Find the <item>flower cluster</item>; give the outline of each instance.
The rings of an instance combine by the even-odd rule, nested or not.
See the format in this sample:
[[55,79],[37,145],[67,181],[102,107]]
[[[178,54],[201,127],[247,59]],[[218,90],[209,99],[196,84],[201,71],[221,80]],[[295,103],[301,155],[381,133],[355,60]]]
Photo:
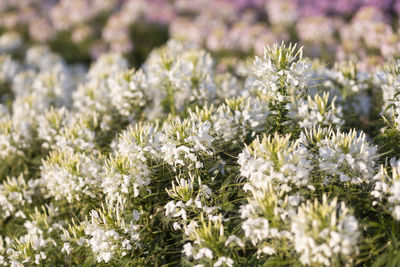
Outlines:
[[203,0],[193,3],[187,0],[166,1],[162,0],[111,0],[107,1],[93,0],[68,0],[56,1],[48,0],[40,1],[4,0],[0,9],[0,29],[7,31],[0,39],[0,53],[18,53],[25,48],[24,41],[51,45],[53,49],[71,61],[85,61],[98,57],[106,51],[128,54],[131,62],[138,66],[144,61],[151,49],[164,43],[171,37],[206,48],[225,58],[231,58],[232,54],[249,55],[257,54],[262,55],[264,45],[281,41],[299,41],[307,46],[306,52],[308,56],[319,57],[329,60],[360,60],[359,64],[363,69],[375,68],[376,64],[384,63],[384,58],[399,56],[398,49],[400,41],[397,24],[400,0],[339,0],[333,2],[329,0],[243,0],[237,1],[217,0],[213,1]]
[[267,190],[269,184],[277,185],[276,191],[291,191],[293,187],[300,187],[308,184],[309,173],[313,168],[310,161],[307,149],[298,142],[290,142],[290,135],[283,136],[275,135],[273,136],[265,137],[261,140],[257,139],[249,146],[245,148],[239,156],[238,162],[241,167],[241,176],[248,178],[249,183],[248,187],[253,191],[263,190]]
[[301,128],[306,128],[310,129],[318,126],[325,127],[340,128],[344,123],[342,110],[342,106],[335,107],[335,97],[330,102],[329,97],[329,93],[325,92],[321,96],[317,94],[312,97],[309,95],[307,96],[307,100],[300,100],[297,102],[293,103],[294,107],[290,107],[290,103],[288,109],[290,110],[288,116],[295,120],[297,120]]
[[342,182],[346,182],[357,183],[368,182],[373,179],[376,159],[377,157],[377,150],[376,146],[371,146],[366,140],[365,134],[357,134],[354,130],[348,133],[333,132],[327,137],[320,141],[318,145],[318,154],[319,166],[322,171],[324,177],[324,181],[327,182],[330,180],[339,180]]
[[[209,54],[204,51],[193,49],[185,50],[183,46],[174,42],[169,42],[166,47],[156,50],[150,54],[143,67],[144,71],[147,75],[149,97],[153,100],[154,106],[150,106],[151,110],[146,110],[150,118],[158,117],[164,112],[177,114],[193,104],[202,105],[207,101],[214,101],[216,93],[216,83],[213,73],[214,63]],[[155,113],[160,109],[159,113]]]
[[[398,62],[378,70],[362,70],[353,63],[338,63],[331,69],[303,56],[303,48],[284,43],[265,48],[264,55],[248,63],[242,62],[234,68],[224,64],[224,60],[198,47],[173,40],[151,52],[141,67],[132,68],[129,56],[118,53],[103,53],[89,65],[76,65],[45,46],[32,46],[16,35],[10,34],[0,38],[0,210],[0,266],[65,266],[69,265],[146,266],[176,265],[199,266],[295,265],[314,266],[399,265],[398,252],[400,209],[400,161],[396,161],[399,151]],[[91,2],[95,6],[86,19],[79,13],[54,26],[65,34],[79,25],[98,19],[112,29],[122,16],[127,32],[133,22],[140,20],[151,1],[123,1],[115,11],[113,2],[82,1],[80,8]],[[264,7],[273,27],[292,27],[302,17],[296,7],[301,1],[271,1]],[[194,14],[201,1],[188,5],[183,1],[176,1],[173,8]],[[74,9],[78,2],[58,1],[55,9]],[[251,10],[258,4],[254,1],[250,4],[236,4],[238,15],[244,10]],[[126,18],[131,10],[139,10],[136,18]],[[214,10],[228,17],[232,10]],[[331,6],[332,14],[341,13],[338,6]],[[275,16],[275,10],[287,13],[287,17]],[[113,36],[103,32],[112,47]],[[228,1],[222,1],[224,7],[235,5]],[[170,2],[159,1],[161,6],[170,6]],[[121,32],[121,45],[127,37]],[[53,1],[48,7],[54,11]],[[106,22],[109,15],[114,22]]]
[[396,220],[400,220],[400,184],[399,180],[400,176],[399,166],[400,168],[400,162],[393,157],[390,161],[391,172],[383,166],[381,166],[380,170],[374,178],[374,190],[370,193],[379,201],[374,201],[373,205],[377,205],[380,201],[381,204],[385,200],[387,200],[389,209],[393,216]]
[[[271,255],[286,254],[287,257],[299,257],[300,262],[306,265],[320,264],[325,266],[338,265],[343,262],[350,263],[357,249],[359,235],[357,219],[350,213],[343,202],[338,206],[336,197],[328,204],[327,195],[322,194],[322,203],[316,197],[312,202],[308,200],[310,193],[318,195],[318,182],[316,174],[325,171],[323,159],[320,159],[320,166],[312,166],[314,151],[310,151],[298,139],[296,143],[290,143],[290,135],[282,137],[276,135],[262,140],[256,140],[240,154],[239,163],[241,167],[241,174],[248,179],[243,188],[251,192],[246,204],[241,207],[242,228],[246,239],[252,243],[257,249],[258,257],[262,259]],[[354,180],[361,176],[351,173]]]
[[357,241],[359,236],[358,223],[355,217],[350,214],[343,201],[339,206],[335,198],[329,203],[326,195],[323,195],[322,203],[315,201],[314,203],[308,202],[301,205],[297,213],[293,218],[291,226],[294,237],[295,250],[300,254],[300,261],[306,265],[320,264],[325,266],[338,265],[344,262],[349,263],[354,253],[357,253]]

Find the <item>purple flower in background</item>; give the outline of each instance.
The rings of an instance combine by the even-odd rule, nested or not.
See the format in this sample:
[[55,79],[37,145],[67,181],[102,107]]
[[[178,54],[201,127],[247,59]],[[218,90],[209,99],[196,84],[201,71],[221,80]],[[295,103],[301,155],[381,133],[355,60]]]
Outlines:
[[400,13],[400,0],[396,0],[394,5],[394,9],[397,15],[399,15]]
[[301,11],[302,15],[306,16],[319,15],[344,15],[349,14],[355,11],[359,5],[360,0],[337,0],[333,1],[329,0],[295,0]]
[[373,6],[383,10],[384,11],[390,11],[395,1],[391,0],[365,0],[367,1],[361,1],[366,3],[363,4],[366,6]]
[[369,6],[373,6],[380,9],[385,12],[389,12],[393,11],[393,7],[398,5],[399,0],[333,0],[292,0],[296,2],[303,16],[326,15],[350,15],[355,12],[362,7]]
[[223,0],[221,1],[229,2],[233,4],[238,8],[240,9],[247,8],[263,8],[265,4],[268,0]]
[[[307,54],[325,59],[322,55],[330,55],[327,60],[336,57],[351,57],[357,59],[375,54],[381,58],[399,54],[400,40],[399,24],[394,20],[399,19],[400,7],[400,0],[194,0],[29,0],[0,0],[0,28],[17,31],[23,29],[29,33],[26,38],[34,42],[46,44],[53,42],[60,36],[67,34],[73,45],[95,55],[111,50],[128,54],[140,50],[140,38],[136,35],[136,25],[140,28],[150,26],[156,31],[164,32],[162,43],[168,38],[177,38],[187,42],[191,42],[215,52],[240,52],[246,54],[263,52],[263,46],[268,43],[293,40],[306,45],[312,53]],[[66,51],[61,42],[56,51]],[[104,19],[104,23],[98,23],[99,18]],[[150,40],[159,38],[149,35]]]

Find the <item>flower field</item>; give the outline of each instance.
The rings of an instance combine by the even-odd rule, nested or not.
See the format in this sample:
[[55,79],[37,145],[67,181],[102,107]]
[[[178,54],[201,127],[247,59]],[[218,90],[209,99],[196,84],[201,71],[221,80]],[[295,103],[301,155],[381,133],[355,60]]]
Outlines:
[[322,266],[400,266],[400,1],[396,0],[214,0],[42,0],[5,0],[0,2],[0,266]]

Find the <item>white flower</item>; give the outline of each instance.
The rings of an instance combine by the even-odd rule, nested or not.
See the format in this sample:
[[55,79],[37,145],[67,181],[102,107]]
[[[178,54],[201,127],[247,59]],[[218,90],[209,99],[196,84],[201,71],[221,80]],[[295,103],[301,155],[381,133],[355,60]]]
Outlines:
[[302,58],[302,49],[297,50],[296,45],[292,46],[291,44],[287,47],[282,42],[282,45],[274,45],[272,48],[268,47],[264,49],[264,54],[263,58],[256,57],[253,65],[249,71],[247,79],[246,78],[245,92],[253,92],[264,95],[268,101],[275,104],[283,102],[285,99],[290,100],[288,96],[301,95],[310,78],[311,72],[311,64]]
[[64,243],[63,247],[61,251],[64,252],[66,252],[69,256],[71,252],[71,248],[70,243],[66,242],[68,243]]
[[286,0],[271,0],[273,1],[268,1],[265,6],[265,8],[267,12],[269,20],[273,25],[283,25],[288,26],[294,24],[297,20],[299,16],[299,11],[295,1],[294,2]]
[[214,62],[208,53],[202,50],[193,49],[183,50],[181,45],[175,41],[169,41],[165,47],[153,51],[149,56],[143,67],[144,74],[146,75],[149,88],[148,92],[149,98],[153,100],[153,104],[147,107],[151,110],[145,113],[151,120],[155,116],[163,115],[163,111],[174,113],[184,111],[189,104],[195,103],[200,105],[204,104],[207,100],[213,100],[216,95],[216,87],[214,79]]
[[234,235],[230,235],[225,242],[225,245],[228,246],[229,244],[236,243],[238,246],[243,248],[244,246],[244,244],[241,239]]
[[267,246],[265,246],[259,251],[261,252],[268,255],[273,255],[275,253],[275,249],[271,247]]
[[396,161],[395,157],[390,160],[390,164],[392,169],[390,174],[387,169],[381,166],[380,171],[375,175],[374,180],[375,184],[374,189],[371,193],[379,201],[374,201],[374,204],[382,203],[384,199],[387,199],[388,201],[387,205],[393,216],[396,220],[400,221],[400,160]]
[[307,100],[297,99],[292,103],[288,104],[287,108],[289,111],[288,116],[298,122],[301,128],[307,128],[311,129],[316,126],[338,128],[344,124],[342,110],[342,106],[335,107],[335,96],[330,102],[329,97],[329,93],[323,93],[322,97],[317,94],[313,97],[309,95],[307,96]]
[[175,168],[182,167],[200,169],[198,168],[203,168],[204,164],[200,159],[202,157],[206,157],[210,158],[214,153],[212,144],[215,139],[209,134],[211,125],[209,122],[204,122],[196,123],[195,121],[187,119],[182,121],[178,118],[164,125],[164,132],[160,137],[161,147],[160,149],[162,153],[164,161],[171,165]]
[[248,218],[247,220],[243,222],[242,227],[245,233],[245,235],[254,245],[263,240],[269,237],[270,237],[270,232],[269,223],[267,219],[263,218]]
[[[382,89],[382,94],[383,102],[382,111],[390,115],[395,116],[396,124],[398,130],[399,126],[398,120],[399,116],[398,107],[398,98],[395,98],[396,93],[400,85],[400,77],[398,74],[398,70],[400,66],[400,62],[399,60],[390,64],[389,63],[387,70],[383,71],[378,71],[375,76],[374,83]],[[393,107],[388,107],[392,104],[396,105]]]
[[[299,141],[293,142],[289,142],[290,135],[282,137],[278,135],[265,137],[261,140],[257,139],[249,146],[245,148],[239,156],[238,162],[241,167],[241,175],[248,178],[250,186],[258,190],[267,188],[271,182],[277,182],[276,186],[282,190],[290,190],[291,186],[304,186],[308,184],[309,172],[313,168],[309,159],[309,154],[306,148],[300,145]],[[274,147],[280,148],[275,149]]]
[[323,195],[323,200],[321,204],[316,200],[312,203],[308,201],[306,204],[302,204],[299,209],[297,214],[292,218],[291,229],[294,236],[294,241],[295,249],[300,255],[300,261],[306,265],[318,264],[329,266],[337,263],[331,261],[335,255],[350,262],[357,251],[357,246],[359,234],[358,227],[358,223],[354,216],[350,215],[343,202],[338,207],[336,198],[328,204],[326,195]]
[[217,262],[214,263],[214,267],[225,266],[225,265],[229,267],[232,267],[234,263],[234,262],[231,258],[223,256],[218,258]]
[[18,63],[12,59],[10,55],[0,55],[0,80],[2,83],[9,82],[13,81],[15,79],[15,75],[17,74],[19,67]]
[[8,53],[12,52],[17,49],[22,45],[23,41],[21,36],[16,32],[6,32],[0,36],[0,53]]
[[197,260],[201,259],[205,257],[209,259],[212,259],[213,258],[213,254],[212,250],[208,249],[210,248],[202,247],[204,248],[200,248],[198,252],[194,255],[194,259]]
[[370,87],[371,78],[370,74],[359,70],[356,63],[351,62],[343,62],[336,64],[333,69],[327,69],[323,68],[318,72],[322,72],[322,77],[318,78],[324,80],[323,85],[331,94],[337,96],[337,101],[343,108],[344,114],[357,114],[364,117],[369,117],[372,106],[372,101],[368,91],[369,85]]
[[193,255],[193,251],[194,252],[192,244],[189,242],[187,243],[183,246],[183,253],[188,257],[194,256]]
[[109,262],[115,257],[119,257],[125,255],[134,248],[138,248],[141,246],[140,241],[140,236],[139,231],[140,225],[135,225],[136,221],[131,220],[129,221],[126,220],[124,214],[125,209],[123,201],[121,199],[112,202],[110,201],[106,201],[106,209],[103,205],[103,209],[99,211],[93,210],[90,213],[90,221],[88,221],[83,224],[84,230],[86,236],[84,240],[90,247],[98,262]]
[[142,213],[136,210],[134,210],[133,213],[133,218],[135,221],[139,221],[141,214]]
[[[74,154],[67,151],[55,151],[43,164],[41,168],[41,175],[40,182],[47,191],[50,196],[54,196],[56,200],[65,198],[70,204],[75,200],[80,200],[84,197],[94,198],[96,195],[101,184],[101,168],[98,161],[83,154],[79,153]],[[80,166],[86,166],[83,168]]]
[[175,202],[173,201],[169,201],[165,206],[166,212],[167,217],[169,215],[175,213],[176,207]]
[[233,143],[244,142],[249,132],[252,133],[265,130],[270,127],[266,122],[267,118],[270,113],[268,103],[257,98],[253,97],[246,98],[242,97],[237,97],[239,98],[226,99],[224,104],[219,107],[212,119],[213,125],[212,129],[216,134],[218,138],[227,143]]
[[318,144],[319,150],[318,160],[320,169],[326,174],[325,178],[325,182],[329,182],[330,180],[339,178],[340,181],[345,182],[350,182],[356,184],[364,182],[370,182],[374,177],[374,171],[376,167],[375,161],[377,156],[377,146],[372,146],[366,141],[366,137],[364,133],[359,134],[354,130],[353,130],[346,134],[339,131],[332,133]]

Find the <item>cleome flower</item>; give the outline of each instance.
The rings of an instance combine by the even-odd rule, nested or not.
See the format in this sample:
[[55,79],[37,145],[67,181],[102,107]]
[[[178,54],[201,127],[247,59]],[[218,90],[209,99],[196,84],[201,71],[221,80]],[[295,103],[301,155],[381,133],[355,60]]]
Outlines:
[[216,96],[216,84],[214,76],[214,62],[210,55],[203,50],[195,49],[184,49],[183,45],[176,41],[169,41],[166,46],[152,52],[142,68],[146,76],[148,85],[148,97],[153,100],[153,104],[150,109],[146,110],[147,117],[151,119],[170,113],[174,115],[184,111],[187,107],[195,104],[201,105],[208,101],[214,100]]
[[187,179],[176,176],[174,181],[172,181],[172,189],[166,189],[167,195],[173,199],[165,205],[165,214],[168,218],[172,218],[174,221],[173,226],[174,230],[182,229],[182,227],[190,227],[196,220],[191,220],[201,214],[202,216],[206,215],[210,220],[214,220],[218,219],[218,215],[216,215],[220,207],[215,206],[215,197],[210,187],[202,183],[201,177],[196,177],[189,173],[189,177]]
[[14,60],[13,60],[11,56],[6,54],[2,55],[0,55],[0,83],[2,84],[11,83],[15,77],[20,67],[18,63]]
[[89,253],[93,255],[98,263],[107,263],[118,260],[133,251],[141,248],[140,235],[140,226],[141,213],[136,210],[131,211],[131,207],[127,207],[123,200],[119,199],[113,202],[107,201],[101,205],[101,209],[91,210],[89,215],[90,219],[85,220],[78,225],[75,225],[68,230],[64,230],[63,236],[64,242],[64,251],[69,254],[84,247],[88,247]]
[[9,53],[13,52],[17,50],[22,46],[23,42],[22,37],[19,33],[10,31],[10,32],[3,33],[0,37],[0,53]]
[[224,264],[228,266],[233,266],[234,262],[233,257],[235,254],[235,248],[242,247],[245,245],[234,235],[227,236],[227,230],[225,229],[222,216],[220,214],[215,220],[206,220],[201,214],[198,224],[196,221],[192,221],[185,229],[185,236],[188,241],[184,244],[182,253],[185,255],[192,264],[205,264],[209,266],[224,266]]
[[[115,87],[113,83],[114,78],[109,77],[118,77],[120,72],[126,71],[128,67],[127,61],[119,54],[104,54],[93,64],[92,64],[87,74],[86,74],[84,82],[79,84],[76,91],[74,91],[72,96],[73,100],[73,107],[77,110],[84,113],[96,111],[102,113],[110,112],[110,108],[112,108],[112,104],[111,102],[113,98],[112,91]],[[109,85],[109,80],[110,78],[111,88]]]
[[370,95],[370,90],[372,82],[372,77],[369,73],[359,70],[354,62],[351,61],[347,62],[341,62],[340,64],[336,63],[333,69],[321,69],[322,74],[322,85],[330,92],[332,96],[337,96],[337,103],[342,106],[345,114],[357,118],[362,117],[369,118],[372,107],[372,101]]
[[[279,253],[288,253],[287,248],[291,246],[293,237],[288,227],[292,215],[295,214],[297,205],[300,203],[301,197],[297,195],[288,196],[285,192],[276,193],[271,182],[267,187],[261,190],[251,190],[251,194],[247,199],[247,204],[241,206],[240,210],[240,214],[242,221],[241,227],[244,232],[245,241],[250,241],[253,246],[257,249],[257,257],[261,257],[272,255]],[[245,188],[249,185],[246,183]]]
[[33,201],[38,188],[37,189],[38,184],[36,180],[31,179],[26,182],[22,174],[17,177],[9,177],[0,184],[0,208],[2,215],[1,221],[5,220],[11,216],[26,218],[26,214],[24,212]]
[[395,220],[400,221],[400,160],[395,161],[397,160],[393,157],[390,161],[391,172],[382,165],[379,171],[374,178],[374,189],[371,193],[377,200],[371,204],[376,205],[379,203],[385,205],[391,213]]
[[325,127],[340,128],[344,123],[342,111],[342,106],[335,106],[335,96],[330,102],[329,97],[329,93],[325,92],[321,96],[317,94],[312,97],[308,95],[306,100],[299,100],[288,104],[287,110],[289,110],[288,117],[292,118],[293,120],[298,121],[300,128],[306,128],[310,129],[318,126]]
[[121,132],[118,138],[117,138],[111,143],[112,153],[116,155],[120,155],[139,160],[143,162],[148,161],[156,161],[160,159],[160,155],[159,154],[161,145],[159,139],[160,134],[158,130],[158,125],[150,123],[142,124],[138,123],[140,124],[130,125],[127,129]]
[[319,162],[319,168],[321,169],[325,183],[332,181],[349,182],[354,184],[367,183],[371,181],[374,175],[374,170],[376,169],[377,147],[372,145],[367,141],[364,133],[357,134],[356,130],[352,130],[348,133],[344,133],[339,131],[333,132],[327,137],[320,141],[318,145],[319,148],[317,158]]
[[[140,69],[132,69],[123,54],[103,54],[87,68],[81,65],[72,65],[45,46],[37,46],[24,50],[30,43],[23,43],[29,35],[0,34],[0,266],[64,266],[68,265],[156,266],[168,264],[195,266],[279,265],[334,266],[370,265],[374,262],[397,266],[396,248],[400,235],[396,225],[400,219],[400,160],[392,159],[389,164],[379,167],[378,163],[388,161],[387,153],[397,154],[396,139],[400,123],[399,62],[392,63],[379,73],[364,72],[356,67],[364,62],[338,63],[332,70],[303,58],[303,50],[295,45],[281,44],[264,48],[264,55],[247,64],[241,58],[215,47],[249,47],[244,32],[263,13],[254,2],[236,9],[215,10],[224,17],[208,30],[207,45],[216,48],[217,61],[205,50],[173,40],[153,51]],[[164,14],[170,19],[183,15],[181,23],[196,15],[199,27],[208,17],[196,12],[197,7],[208,7],[207,3],[186,4],[181,1],[166,11],[156,5],[148,5],[145,0],[134,0],[104,9],[84,25],[69,25],[51,43],[51,49],[61,49],[65,40],[76,42],[67,53],[89,49],[96,53],[109,45],[119,45],[122,53],[130,34],[143,30],[140,22],[147,14],[147,8]],[[300,30],[290,19],[302,20],[288,1],[271,1],[265,8],[272,31],[259,24],[251,26],[251,35],[273,40],[282,26],[279,20],[292,30]],[[106,43],[91,42],[101,29],[88,29],[99,21],[108,25]],[[15,11],[12,3],[6,10],[6,26],[15,22]],[[128,53],[129,60],[140,58],[142,40],[137,39],[134,54]],[[319,40],[313,49],[331,49],[335,44]],[[230,17],[243,9],[245,22],[237,24]],[[234,32],[222,46],[218,42],[225,38],[225,21]],[[279,10],[287,8],[292,18],[272,15],[274,9]],[[321,17],[314,21],[335,25],[337,33],[341,32],[333,16],[327,22]],[[338,43],[345,57],[355,47]],[[379,122],[377,110],[382,112],[390,126]],[[119,13],[111,23],[104,21],[111,13]],[[358,129],[348,130],[350,125],[365,126],[365,133]],[[124,24],[122,39],[117,36],[120,22]],[[84,0],[101,6],[103,1]],[[132,19],[126,7],[138,16]]]
[[241,166],[240,171],[242,176],[248,179],[248,186],[256,190],[267,190],[268,186],[272,183],[277,190],[289,191],[294,187],[308,186],[309,174],[313,167],[309,158],[309,151],[297,141],[290,141],[290,135],[281,136],[277,133],[272,136],[263,136],[263,139],[258,138],[250,145],[245,148],[239,156],[238,164]]
[[297,45],[292,45],[286,46],[283,42],[280,46],[275,44],[273,47],[266,47],[264,50],[264,54],[263,58],[256,57],[253,65],[248,72],[248,77],[246,78],[245,91],[264,96],[270,103],[277,104],[289,100],[288,96],[295,95],[300,95],[303,93],[311,74],[311,64],[306,61],[303,57],[302,48],[297,49]]
[[215,153],[212,145],[214,138],[209,134],[211,130],[211,122],[198,122],[188,119],[183,120],[176,118],[164,124],[162,133],[160,136],[161,147],[160,149],[162,154],[163,160],[174,168],[183,167],[181,168],[196,169],[200,169],[204,167],[205,160],[210,158]]
[[314,202],[308,201],[300,206],[296,215],[292,216],[291,228],[294,238],[294,246],[296,251],[300,256],[300,260],[302,264],[310,266],[317,266],[322,265],[326,266],[339,265],[350,265],[354,256],[358,251],[357,245],[360,234],[358,230],[358,223],[355,217],[351,214],[342,201],[339,206],[336,198],[329,202],[326,195],[324,194],[320,203],[316,198]]
[[384,115],[388,116],[390,120],[394,122],[394,126],[398,132],[400,129],[400,102],[399,93],[398,89],[400,85],[400,60],[387,64],[385,71],[381,71],[376,75],[379,80],[377,85],[381,87],[382,91],[383,99],[383,105],[382,107]]
[[394,107],[390,107],[391,104],[395,103],[396,99],[397,99],[396,95],[400,86],[400,60],[394,62],[389,62],[386,66],[384,70],[377,71],[374,77],[374,84],[382,89],[382,93],[383,103],[382,110],[385,114],[394,115],[395,110]]
[[44,161],[41,167],[41,172],[40,183],[45,193],[44,193],[46,197],[53,197],[57,200],[65,200],[69,203],[82,200],[86,198],[95,198],[101,192],[102,170],[100,163],[100,159],[80,153],[72,153],[65,150],[63,151],[57,150],[50,153],[49,157]]
[[104,176],[101,182],[101,187],[109,200],[113,201],[119,198],[138,197],[141,189],[142,190],[151,182],[150,176],[151,172],[145,161],[140,160],[140,158],[126,156],[124,155],[118,154],[112,156],[106,161],[104,171]]
[[56,264],[56,260],[52,257],[57,249],[57,239],[62,230],[61,224],[55,219],[59,214],[59,209],[51,204],[50,205],[42,206],[39,210],[36,206],[33,212],[29,215],[29,219],[25,220],[23,224],[23,234],[13,238],[13,239],[6,238],[6,246],[8,247],[6,253],[6,261],[4,265],[18,266],[31,265],[40,265],[44,263]]
[[116,109],[121,116],[127,117],[129,121],[136,119],[140,116],[140,113],[147,103],[148,102],[146,93],[147,87],[147,82],[142,70],[135,71],[132,69],[119,72],[112,76],[107,79],[107,85],[110,89],[110,93],[113,97],[110,98],[111,102],[111,106]]
[[248,137],[248,135],[253,136],[255,133],[264,131],[268,129],[267,120],[269,113],[269,109],[268,104],[255,97],[236,97],[238,98],[226,99],[224,104],[223,104],[217,109],[216,114],[212,117],[213,129],[216,133],[217,138],[226,143],[232,142],[234,144],[238,142],[245,142]]

